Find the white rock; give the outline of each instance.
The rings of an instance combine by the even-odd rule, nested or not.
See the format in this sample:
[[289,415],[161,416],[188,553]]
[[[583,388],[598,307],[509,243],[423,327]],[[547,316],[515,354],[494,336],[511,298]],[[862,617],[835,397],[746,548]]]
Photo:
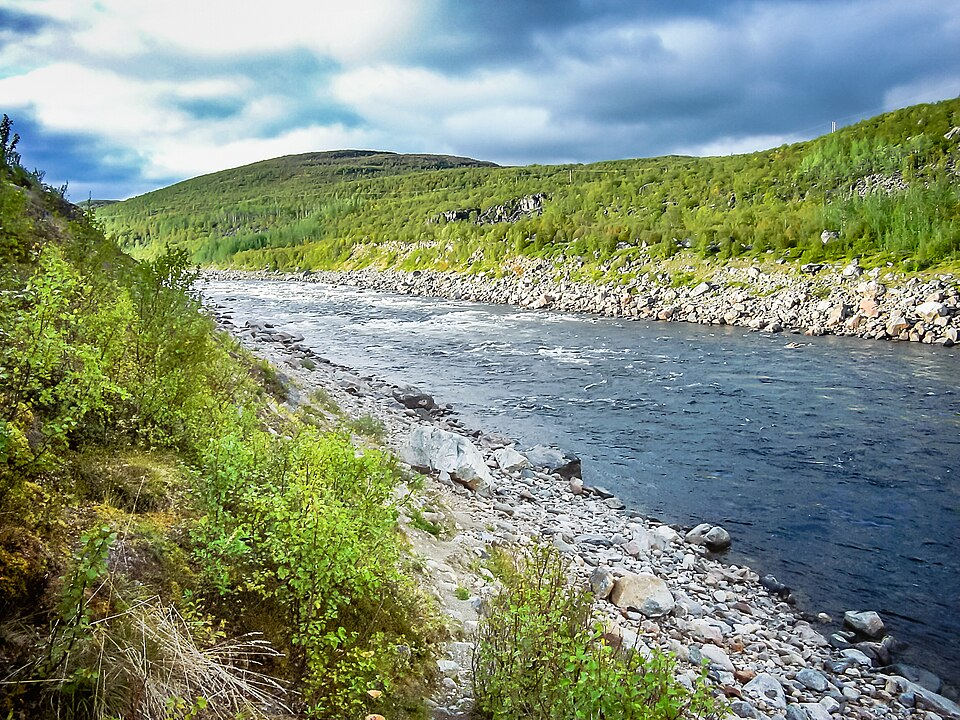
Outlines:
[[494,457],[499,467],[506,471],[519,469],[530,466],[530,464],[527,458],[512,447],[504,447],[494,452]]
[[448,473],[455,480],[475,490],[484,485],[493,484],[493,478],[488,469],[479,450],[466,438],[433,426],[419,425],[411,432],[401,451],[401,458],[412,466]]
[[927,321],[932,321],[941,316],[946,316],[948,312],[947,306],[940,302],[928,301],[916,307],[916,313],[922,318]]
[[711,665],[714,665],[720,669],[732,672],[735,670],[734,666],[732,662],[725,651],[715,645],[707,644],[700,647],[700,653],[710,661]]

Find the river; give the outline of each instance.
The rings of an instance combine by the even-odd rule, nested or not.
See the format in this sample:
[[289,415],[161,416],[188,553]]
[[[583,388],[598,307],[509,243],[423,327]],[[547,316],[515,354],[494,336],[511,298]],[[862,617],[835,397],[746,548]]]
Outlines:
[[668,522],[690,525],[705,521],[726,525],[734,540],[729,560],[772,574],[794,589],[805,611],[825,611],[839,619],[846,608],[879,610],[893,636],[910,644],[900,658],[932,670],[955,685],[960,679],[960,354],[937,347],[842,338],[761,334],[731,327],[628,321],[380,293],[313,283],[251,281],[210,281],[203,287],[206,298],[233,309],[236,323],[255,318],[304,335],[304,344],[331,360],[398,384],[413,384],[452,404],[467,424],[517,437],[521,447],[544,442],[571,450],[583,459],[584,481],[608,486],[632,509]]

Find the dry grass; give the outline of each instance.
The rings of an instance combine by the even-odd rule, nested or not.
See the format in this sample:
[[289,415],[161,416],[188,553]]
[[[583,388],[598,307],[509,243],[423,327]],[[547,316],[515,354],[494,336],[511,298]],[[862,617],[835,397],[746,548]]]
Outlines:
[[238,717],[259,718],[291,713],[286,700],[288,693],[278,680],[258,670],[263,661],[280,655],[264,639],[251,635],[222,641],[204,648],[196,642],[191,624],[174,608],[161,605],[155,597],[134,604],[126,610],[92,622],[88,633],[74,645],[56,677],[41,679],[64,717],[115,718],[141,718],[145,720],[163,720],[190,715],[191,709],[203,708],[196,717],[226,720]]

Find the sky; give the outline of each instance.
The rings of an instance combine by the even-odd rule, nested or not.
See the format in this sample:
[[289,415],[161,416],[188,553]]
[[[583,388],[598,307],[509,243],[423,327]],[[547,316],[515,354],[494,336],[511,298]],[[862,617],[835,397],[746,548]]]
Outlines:
[[0,0],[0,110],[13,118],[26,168],[44,168],[48,185],[68,183],[70,198],[125,198],[193,176],[285,154],[351,148],[462,155],[505,164],[585,162],[673,153],[707,155],[753,151],[823,134],[834,120],[842,125],[898,107],[960,95],[960,0],[655,1],[571,0],[349,0]]

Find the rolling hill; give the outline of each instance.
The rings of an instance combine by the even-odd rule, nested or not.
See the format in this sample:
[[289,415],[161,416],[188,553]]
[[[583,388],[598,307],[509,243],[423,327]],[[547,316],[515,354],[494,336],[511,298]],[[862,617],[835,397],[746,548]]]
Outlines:
[[[463,158],[364,151],[345,151],[286,156],[200,177],[96,210],[108,233],[135,255],[149,257],[167,245],[186,248],[199,263],[250,268],[342,268],[363,266],[497,271],[506,257],[518,255],[581,256],[589,266],[634,256],[644,245],[655,258],[682,252],[723,261],[737,257],[770,257],[811,262],[853,255],[895,262],[908,271],[960,260],[960,129],[960,98],[892,111],[809,141],[744,155],[705,158],[675,156],[602,162],[586,165],[504,167]],[[528,212],[518,210],[521,202],[532,203]]]

